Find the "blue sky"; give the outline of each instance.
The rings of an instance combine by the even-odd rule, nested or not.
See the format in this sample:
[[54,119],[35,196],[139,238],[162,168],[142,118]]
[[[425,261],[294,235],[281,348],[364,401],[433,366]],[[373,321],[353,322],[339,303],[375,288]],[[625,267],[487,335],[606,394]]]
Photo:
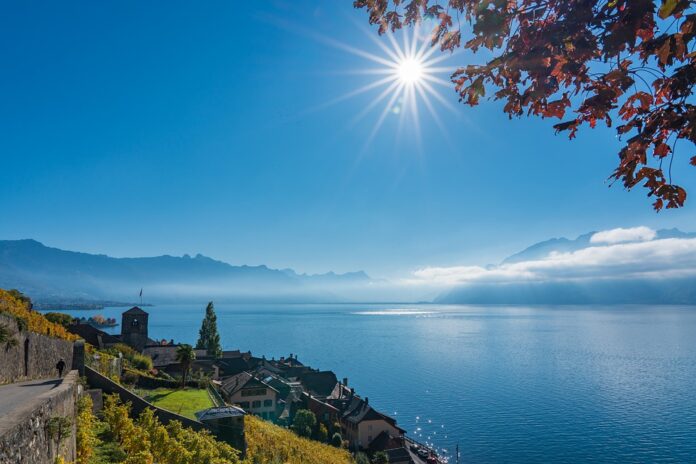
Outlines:
[[[376,276],[395,276],[420,267],[492,263],[536,241],[555,236],[575,236],[586,231],[635,226],[696,228],[693,200],[682,210],[655,214],[641,189],[628,194],[618,184],[609,190],[605,181],[615,165],[618,142],[612,129],[585,130],[574,142],[553,134],[550,121],[532,119],[508,120],[499,103],[485,101],[475,109],[458,104],[453,90],[442,87],[439,92],[456,106],[455,114],[437,104],[447,137],[421,106],[421,148],[408,124],[398,136],[399,116],[390,113],[370,145],[364,148],[383,105],[353,125],[348,124],[379,94],[378,89],[318,110],[313,109],[374,80],[376,76],[348,73],[374,64],[316,38],[318,34],[379,55],[380,49],[365,33],[368,18],[351,7],[352,0],[292,2],[132,2],[6,3],[0,16],[0,154],[3,168],[0,172],[0,239],[33,238],[60,248],[122,256],[200,253],[237,264],[264,264],[307,272],[365,270]],[[685,154],[674,162],[678,180],[696,196],[696,185]],[[449,64],[465,64],[482,59],[465,54],[448,59]]]

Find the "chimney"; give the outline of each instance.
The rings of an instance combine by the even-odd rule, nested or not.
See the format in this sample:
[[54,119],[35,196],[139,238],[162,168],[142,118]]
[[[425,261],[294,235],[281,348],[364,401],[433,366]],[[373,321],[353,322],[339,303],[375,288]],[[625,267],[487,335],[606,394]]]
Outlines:
[[345,377],[343,379],[343,386],[348,386],[348,379],[349,378]]
[[366,405],[369,404],[369,398],[367,397],[365,397],[364,401]]

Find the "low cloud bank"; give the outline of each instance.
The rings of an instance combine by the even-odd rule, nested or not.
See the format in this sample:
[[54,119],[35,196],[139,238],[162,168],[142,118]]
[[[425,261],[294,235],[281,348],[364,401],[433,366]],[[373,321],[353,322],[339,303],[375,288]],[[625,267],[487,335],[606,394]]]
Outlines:
[[427,267],[415,271],[412,277],[406,280],[406,284],[440,287],[450,287],[469,284],[486,283],[503,283],[508,284],[550,282],[579,282],[596,280],[677,278],[696,276],[696,238],[672,238],[656,239],[657,232],[645,226],[628,229],[616,229],[598,232],[590,240],[591,246],[572,252],[553,252],[541,259],[531,260],[488,267],[475,266]]
[[618,228],[610,230],[598,232],[593,235],[590,240],[591,243],[600,243],[613,244],[627,242],[646,241],[653,240],[658,233],[654,230],[644,226],[639,227],[631,228]]

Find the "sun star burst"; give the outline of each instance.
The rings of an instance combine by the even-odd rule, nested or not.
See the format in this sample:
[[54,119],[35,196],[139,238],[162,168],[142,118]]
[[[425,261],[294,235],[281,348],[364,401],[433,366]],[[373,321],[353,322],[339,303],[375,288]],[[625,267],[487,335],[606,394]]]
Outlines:
[[440,93],[440,89],[452,89],[450,81],[443,79],[443,75],[447,76],[456,68],[439,65],[453,54],[435,54],[439,49],[438,44],[432,45],[428,34],[423,34],[420,25],[409,30],[405,29],[398,32],[400,37],[390,31],[379,38],[371,31],[365,32],[381,53],[361,49],[330,39],[323,40],[328,44],[370,61],[374,66],[349,71],[348,73],[374,76],[374,80],[332,100],[322,107],[340,102],[371,91],[377,93],[350,123],[354,125],[381,106],[377,121],[373,124],[371,133],[365,143],[365,148],[369,145],[390,115],[399,117],[399,133],[405,124],[411,124],[419,145],[421,141],[420,106],[424,106],[441,131],[447,135],[434,104],[436,102],[454,112],[454,105]]

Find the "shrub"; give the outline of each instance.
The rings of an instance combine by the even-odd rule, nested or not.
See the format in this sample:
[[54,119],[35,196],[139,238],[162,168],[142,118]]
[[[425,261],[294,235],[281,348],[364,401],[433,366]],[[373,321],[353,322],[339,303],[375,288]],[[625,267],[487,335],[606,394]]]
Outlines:
[[50,322],[64,326],[67,326],[71,324],[74,318],[67,314],[56,312],[49,312],[44,314],[44,317]]
[[109,353],[116,356],[120,353],[130,366],[138,370],[147,371],[151,370],[153,367],[152,359],[149,357],[139,353],[131,347],[123,343],[118,343],[106,350]]
[[131,385],[135,385],[137,382],[139,377],[138,373],[131,370],[126,369],[124,371],[121,379],[124,384]]
[[301,409],[296,412],[291,429],[298,435],[302,437],[308,437],[312,436],[312,433],[316,424],[316,418],[313,412],[309,410],[305,409]]
[[317,429],[316,436],[316,440],[322,442],[327,442],[328,438],[328,431],[326,427],[323,423],[320,423]]
[[331,439],[331,445],[337,448],[341,448],[343,444],[343,439],[340,433],[336,432],[338,433],[334,433]]
[[6,324],[0,324],[0,343],[4,343],[8,347],[16,346],[18,344],[17,340],[13,335],[9,328]]
[[134,368],[145,371],[150,371],[153,367],[153,362],[151,358],[145,355],[139,354],[135,354],[132,358],[128,359],[129,362]]
[[14,317],[15,321],[17,324],[18,330],[21,332],[27,331],[29,328],[29,323],[28,323],[26,318],[16,315]]
[[77,446],[77,457],[76,464],[88,464],[93,453],[94,448],[98,441],[95,428],[96,420],[92,412],[93,403],[90,396],[86,395],[78,399],[77,432],[76,438]]
[[244,464],[263,463],[304,464],[352,464],[353,460],[348,452],[316,441],[300,437],[288,430],[253,416],[249,415],[244,417],[245,425],[245,434],[247,442],[247,454]]
[[216,441],[208,431],[195,431],[189,428],[184,428],[179,421],[172,421],[165,427],[150,409],[143,410],[136,422],[129,417],[130,404],[121,404],[116,395],[109,395],[105,397],[104,410],[104,419],[112,434],[129,457],[124,464],[150,464],[154,462],[172,464],[196,464],[200,463],[221,464],[239,464],[239,452],[224,442]]
[[50,321],[41,314],[31,309],[31,303],[29,299],[17,291],[8,291],[0,289],[0,313],[5,313],[14,317],[17,322],[20,331],[29,330],[36,333],[53,337],[74,341],[80,338],[67,331],[65,327]]
[[71,435],[72,429],[72,422],[69,417],[57,416],[50,418],[46,425],[46,429],[51,439],[57,441],[59,449],[67,438]]

